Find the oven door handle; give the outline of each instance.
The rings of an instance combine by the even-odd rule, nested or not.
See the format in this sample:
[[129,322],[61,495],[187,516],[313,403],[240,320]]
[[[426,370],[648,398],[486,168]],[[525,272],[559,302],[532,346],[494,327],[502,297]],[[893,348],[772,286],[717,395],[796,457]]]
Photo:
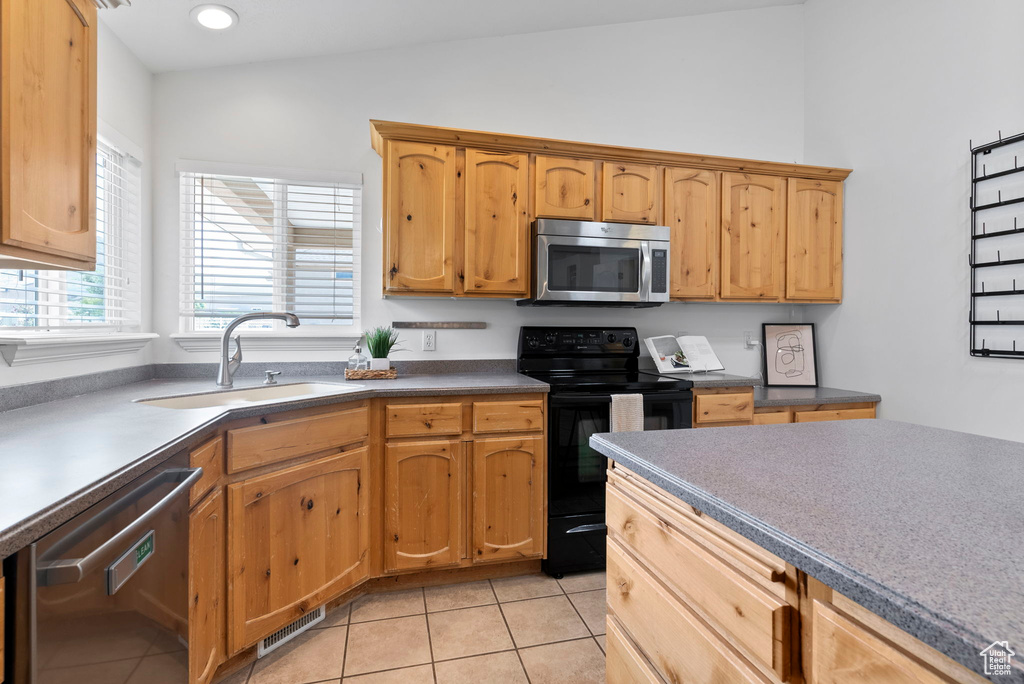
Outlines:
[[[610,404],[612,394],[594,394],[582,392],[560,392],[549,394],[549,405],[565,405],[574,404],[579,405]],[[645,402],[660,401],[692,402],[692,392],[688,390],[664,390],[666,391],[642,392],[632,392],[642,394]]]
[[[68,534],[64,539],[40,557],[36,572],[38,586],[48,586],[77,583],[94,570],[110,555],[111,551],[126,544],[137,542],[144,533],[148,531],[153,520],[167,509],[179,498],[188,493],[189,489],[202,477],[203,469],[198,467],[165,470],[145,483],[134,489],[104,511]],[[47,561],[47,556],[60,554],[80,541],[157,487],[168,482],[178,483],[173,489],[143,514],[83,558]]]

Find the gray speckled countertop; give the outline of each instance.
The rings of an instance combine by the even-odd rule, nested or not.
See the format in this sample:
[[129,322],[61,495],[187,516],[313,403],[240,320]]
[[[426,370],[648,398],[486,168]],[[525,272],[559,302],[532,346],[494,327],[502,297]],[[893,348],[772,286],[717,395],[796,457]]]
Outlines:
[[1024,544],[1024,444],[892,421],[862,420],[816,423],[594,435],[590,445],[970,669],[982,675],[981,649],[994,641],[1007,640],[1016,653],[1012,675],[991,677],[996,682],[1024,683]]
[[[0,560],[51,530],[168,457],[205,439],[219,423],[232,419],[372,397],[548,392],[548,385],[515,373],[469,373],[461,374],[411,375],[392,380],[354,382],[347,385],[361,385],[363,389],[348,392],[343,377],[279,377],[280,384],[300,381],[337,383],[342,394],[247,404],[240,406],[177,410],[132,403],[137,399],[205,392],[215,389],[213,378],[148,380],[0,413]],[[258,378],[236,378],[235,388],[260,386]]]
[[695,388],[740,387],[755,387],[761,384],[760,379],[752,377],[733,375],[721,372],[697,372],[693,373],[673,374],[672,377],[679,377],[679,378],[692,381]]
[[789,406],[873,402],[881,402],[881,397],[876,394],[839,389],[819,387],[815,388],[789,387],[754,387],[754,393],[755,407]]

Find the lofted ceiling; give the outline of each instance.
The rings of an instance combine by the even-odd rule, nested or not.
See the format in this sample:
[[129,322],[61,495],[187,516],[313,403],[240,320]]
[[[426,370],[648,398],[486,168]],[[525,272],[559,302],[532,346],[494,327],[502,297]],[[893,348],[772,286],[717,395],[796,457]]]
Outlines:
[[501,36],[640,21],[801,3],[805,0],[272,0],[216,0],[234,9],[240,17],[238,25],[222,34],[200,28],[189,17],[190,8],[209,0],[132,0],[132,6],[100,11],[101,20],[155,73],[263,61],[372,50],[452,40]]

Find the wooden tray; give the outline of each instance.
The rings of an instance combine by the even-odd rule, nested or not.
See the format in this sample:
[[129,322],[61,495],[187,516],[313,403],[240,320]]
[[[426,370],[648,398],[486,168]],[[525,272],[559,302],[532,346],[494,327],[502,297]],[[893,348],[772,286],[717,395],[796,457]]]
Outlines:
[[345,369],[345,376],[346,380],[365,380],[388,379],[393,379],[397,378],[397,371],[393,366],[387,370],[357,370]]

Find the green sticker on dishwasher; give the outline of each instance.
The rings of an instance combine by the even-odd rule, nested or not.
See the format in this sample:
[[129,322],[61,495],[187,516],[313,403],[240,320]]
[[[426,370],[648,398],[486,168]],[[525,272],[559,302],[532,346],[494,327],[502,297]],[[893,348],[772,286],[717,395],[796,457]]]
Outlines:
[[135,549],[135,555],[136,565],[140,565],[154,550],[154,535],[150,532]]

